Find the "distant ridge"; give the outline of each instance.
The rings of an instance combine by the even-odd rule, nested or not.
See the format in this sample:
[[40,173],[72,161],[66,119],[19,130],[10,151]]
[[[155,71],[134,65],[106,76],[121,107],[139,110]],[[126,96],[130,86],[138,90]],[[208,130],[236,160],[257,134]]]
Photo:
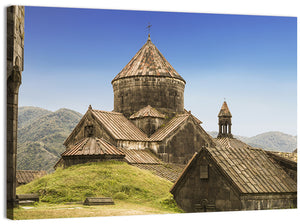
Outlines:
[[[235,135],[234,137],[254,147],[257,147],[262,148],[266,150],[272,151],[287,152],[293,152],[297,147],[297,136],[294,136],[280,132],[276,131],[272,131],[270,132],[266,132],[252,137],[248,137]],[[208,132],[212,137],[216,138],[218,134],[218,132]]]

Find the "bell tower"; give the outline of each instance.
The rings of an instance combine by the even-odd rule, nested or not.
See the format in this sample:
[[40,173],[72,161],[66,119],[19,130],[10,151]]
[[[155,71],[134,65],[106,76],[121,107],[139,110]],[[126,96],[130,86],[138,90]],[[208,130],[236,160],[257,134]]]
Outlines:
[[232,116],[227,105],[226,101],[224,101],[220,111],[218,115],[218,119],[219,121],[218,123],[219,127],[219,131],[218,138],[226,137],[233,138],[232,134],[231,133],[231,124],[232,126],[231,120]]

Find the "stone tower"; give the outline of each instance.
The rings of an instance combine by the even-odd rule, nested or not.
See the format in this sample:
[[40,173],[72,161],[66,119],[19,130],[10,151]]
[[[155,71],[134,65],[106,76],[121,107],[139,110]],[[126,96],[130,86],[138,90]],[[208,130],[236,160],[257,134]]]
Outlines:
[[218,123],[219,127],[219,131],[218,138],[227,137],[231,138],[233,137],[231,133],[231,124],[232,126],[231,120],[232,116],[227,105],[226,101],[225,100],[218,115],[219,122]]
[[147,41],[131,60],[112,81],[114,96],[114,111],[123,113],[127,117],[137,112],[141,109],[149,105],[162,113],[172,116],[176,113],[184,113],[184,96],[185,80],[181,77],[164,57],[152,42],[149,35]]

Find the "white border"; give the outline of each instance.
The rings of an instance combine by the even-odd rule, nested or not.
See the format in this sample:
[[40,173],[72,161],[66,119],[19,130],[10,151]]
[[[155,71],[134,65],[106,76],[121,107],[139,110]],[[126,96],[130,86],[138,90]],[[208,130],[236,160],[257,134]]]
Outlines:
[[[46,1],[30,0],[17,1],[1,0],[2,7],[1,14],[1,34],[2,52],[0,61],[3,75],[0,87],[0,91],[2,103],[0,112],[1,114],[1,130],[0,128],[1,145],[0,156],[2,164],[0,182],[2,204],[0,202],[1,223],[7,223],[10,221],[5,219],[4,206],[6,196],[4,195],[5,183],[5,169],[4,165],[5,153],[5,141],[4,137],[6,120],[4,119],[6,107],[4,103],[5,96],[4,92],[6,81],[5,75],[6,73],[6,26],[5,7],[12,5],[41,6],[69,7],[76,8],[122,9],[127,10],[163,11],[186,12],[216,13],[225,14],[262,15],[287,16],[299,17],[300,13],[299,6],[299,0],[208,0],[204,1],[200,0],[186,0],[182,1],[170,0],[150,0],[146,1],[136,0],[97,0],[99,1],[91,0],[51,0]],[[53,223],[53,221],[57,223],[80,223],[89,222],[96,223],[100,222],[105,223],[172,223],[182,223],[191,222],[200,223],[204,222],[215,223],[270,223],[281,223],[294,222],[299,219],[299,209],[291,210],[254,211],[244,212],[227,212],[199,214],[160,215],[142,216],[105,217],[87,218],[58,219],[52,220],[47,219],[43,220],[31,220],[13,221],[17,223]],[[298,44],[299,42],[299,20],[298,22]],[[299,111],[299,105],[297,105],[297,111]],[[296,124],[300,125],[298,119]],[[297,96],[299,99],[299,92]]]

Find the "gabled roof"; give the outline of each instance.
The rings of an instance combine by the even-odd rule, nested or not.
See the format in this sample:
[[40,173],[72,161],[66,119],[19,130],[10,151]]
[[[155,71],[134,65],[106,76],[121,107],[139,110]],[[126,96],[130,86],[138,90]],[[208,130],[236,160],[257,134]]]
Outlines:
[[120,140],[145,141],[149,141],[147,135],[138,128],[132,123],[121,113],[96,110],[91,110],[92,114],[96,117],[97,121],[101,123],[104,127],[115,139]]
[[189,118],[189,114],[186,113],[184,114],[177,115],[173,118],[164,126],[158,129],[155,133],[150,136],[150,140],[153,141],[161,141],[180,126],[183,122]]
[[235,138],[223,137],[221,138],[215,138],[214,140],[216,143],[218,145],[222,147],[222,146],[227,147],[244,148],[252,148],[251,146]]
[[110,143],[103,139],[101,139],[93,137],[88,137],[80,140],[69,148],[64,152],[60,155],[64,157],[67,156],[77,156],[96,155],[107,155],[126,156],[120,150]]
[[[185,121],[190,118],[195,122],[204,133],[206,133],[199,124],[203,123],[199,120],[189,112],[182,114],[177,115],[173,118],[165,125],[157,130],[149,139],[146,134],[137,127],[130,121],[121,113],[96,110],[89,108],[89,109],[80,121],[66,140],[65,139],[64,145],[66,146],[70,140],[80,129],[84,120],[90,113],[94,118],[113,138],[117,140],[134,141],[161,141],[165,138],[180,126]],[[208,139],[212,138],[207,134]]]
[[161,118],[165,118],[165,115],[161,113],[154,108],[149,105],[141,109],[137,112],[130,116],[130,119],[134,119],[146,117]]
[[224,116],[231,117],[232,117],[232,116],[227,105],[226,101],[224,101],[220,111],[218,115],[218,117]]
[[[282,193],[297,192],[297,185],[295,181],[291,179],[281,167],[269,159],[265,151],[259,149],[247,148],[222,147],[218,146],[214,147],[205,147],[200,150],[207,150],[213,160],[216,164],[229,179],[230,182],[234,184],[241,193]],[[177,188],[184,177],[188,173],[187,170],[191,169],[191,165],[199,156],[201,151],[193,156],[188,165],[170,191],[173,192]]]
[[281,167],[271,161],[268,157],[265,151],[260,149],[246,148],[220,147],[221,148],[215,147],[217,148],[207,148],[212,155],[215,160],[224,171],[226,172],[241,191],[243,193],[270,193],[293,192],[297,192],[297,185],[286,173]]
[[185,81],[176,71],[171,65],[165,58],[152,42],[149,35],[147,42],[143,46],[130,61],[112,81],[113,82],[119,79],[130,77],[139,76],[150,76],[165,77],[176,78],[181,80],[185,82]]
[[[199,127],[203,130],[200,125],[201,123],[203,123],[190,113],[188,112],[183,113],[185,114],[181,114],[177,115],[173,118],[165,125],[158,129],[154,134],[150,136],[150,141],[161,141],[174,131],[181,125],[189,118],[193,119],[194,122],[199,125]],[[209,138],[209,135],[208,136]]]
[[16,180],[18,184],[26,184],[32,181],[36,178],[42,177],[43,176],[47,174],[47,172],[45,171],[29,170],[17,170],[16,173]]

